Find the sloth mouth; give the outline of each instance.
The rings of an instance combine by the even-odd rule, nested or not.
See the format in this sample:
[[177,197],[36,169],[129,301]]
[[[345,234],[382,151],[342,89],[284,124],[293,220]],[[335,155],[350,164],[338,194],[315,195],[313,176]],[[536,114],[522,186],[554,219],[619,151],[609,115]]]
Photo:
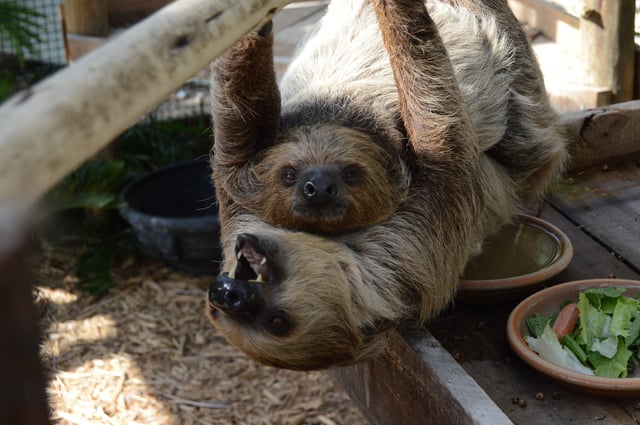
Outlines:
[[309,205],[305,203],[294,205],[294,211],[297,215],[306,219],[315,220],[341,220],[346,216],[348,209],[348,204],[335,204],[323,206],[313,205]]
[[244,322],[250,323],[261,314],[268,300],[268,295],[265,284],[275,282],[275,276],[273,264],[268,258],[264,247],[256,236],[249,234],[240,234],[236,240],[235,253],[235,262],[230,271],[221,273],[210,286],[208,291],[209,309],[209,317],[214,321],[218,316],[218,308],[226,314]]
[[240,280],[250,282],[269,282],[273,279],[272,266],[264,249],[256,236],[249,234],[240,234],[237,239],[235,248],[236,264],[227,274],[230,279]]

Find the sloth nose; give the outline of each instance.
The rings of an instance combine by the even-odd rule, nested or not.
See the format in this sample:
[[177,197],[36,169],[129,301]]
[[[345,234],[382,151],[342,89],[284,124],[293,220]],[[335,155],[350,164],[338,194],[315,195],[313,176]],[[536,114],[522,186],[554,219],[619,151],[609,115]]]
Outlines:
[[251,319],[257,316],[261,311],[263,305],[263,301],[261,283],[256,283],[237,280],[231,278],[225,275],[219,275],[209,289],[208,296],[210,303],[224,312],[237,318]]
[[309,174],[306,181],[303,186],[303,195],[307,201],[313,204],[323,204],[331,201],[336,198],[338,191],[337,183],[334,174],[328,171],[320,170],[316,170]]

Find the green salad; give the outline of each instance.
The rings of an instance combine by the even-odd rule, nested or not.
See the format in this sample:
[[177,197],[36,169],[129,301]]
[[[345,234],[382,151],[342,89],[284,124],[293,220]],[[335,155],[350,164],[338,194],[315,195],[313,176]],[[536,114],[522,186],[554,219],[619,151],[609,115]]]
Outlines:
[[550,316],[537,314],[525,319],[531,335],[523,337],[530,348],[544,358],[560,366],[582,373],[604,377],[625,377],[638,366],[640,345],[640,300],[622,295],[626,288],[604,287],[585,290],[579,293],[577,300],[564,302],[559,311]]

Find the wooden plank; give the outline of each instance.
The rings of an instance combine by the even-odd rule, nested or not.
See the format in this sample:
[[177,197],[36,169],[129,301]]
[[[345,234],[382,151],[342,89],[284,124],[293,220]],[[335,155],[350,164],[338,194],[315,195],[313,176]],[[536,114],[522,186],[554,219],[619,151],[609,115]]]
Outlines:
[[507,425],[512,423],[495,405],[472,379],[471,380],[432,336],[424,331],[413,335],[412,340],[417,352],[395,331],[390,331],[388,347],[382,355],[371,361],[344,368],[335,369],[330,372],[336,381],[344,387],[371,425],[409,425],[450,424],[465,425],[470,424]]
[[640,155],[640,100],[611,105],[607,107],[569,113],[562,115],[562,123],[566,130],[566,134],[569,139],[569,147],[571,158],[569,166],[572,171],[581,170],[618,159],[628,159],[630,155]]
[[606,171],[602,168],[594,168],[584,172],[573,174],[559,189],[552,198],[551,202],[571,219],[610,250],[635,266],[636,270],[640,270],[640,161],[629,161],[624,163],[606,166]]
[[551,205],[547,203],[541,215],[543,219],[558,225],[571,241],[574,249],[574,256],[569,267],[552,280],[551,284],[577,280],[614,277],[622,279],[639,279],[639,273],[625,264],[604,247],[596,242],[585,232],[583,227],[573,222]]
[[633,96],[634,70],[634,28],[635,4],[631,1],[618,1],[584,0],[584,9],[580,18],[581,50],[583,77],[584,84],[591,86],[598,86],[611,87],[613,102],[622,102],[631,100]]
[[[485,391],[514,423],[526,425],[574,424],[613,425],[637,424],[635,418],[638,414],[632,401],[618,401],[583,395],[563,387],[530,368],[514,355],[508,345],[504,329],[507,317],[518,301],[499,304],[485,305],[458,305],[429,325],[429,329],[442,345],[459,360],[461,366]],[[565,232],[574,243],[575,255],[567,270],[547,284],[553,284],[571,280],[606,276],[614,272],[620,277],[639,279],[640,275],[620,262],[556,210],[546,205],[541,216],[553,223]],[[519,398],[525,401],[527,407],[522,407],[512,401]],[[535,396],[540,393],[545,396],[541,401]]]

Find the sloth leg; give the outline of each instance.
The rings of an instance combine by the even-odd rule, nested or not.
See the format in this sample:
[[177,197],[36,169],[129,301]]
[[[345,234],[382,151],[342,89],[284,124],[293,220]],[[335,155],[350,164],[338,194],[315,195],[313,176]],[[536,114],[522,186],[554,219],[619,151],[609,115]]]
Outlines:
[[280,110],[280,98],[273,63],[273,42],[272,25],[271,21],[257,32],[249,33],[212,63],[212,115],[214,127],[214,165],[217,172],[227,174],[242,166],[259,150],[272,143],[275,138],[279,124]]

